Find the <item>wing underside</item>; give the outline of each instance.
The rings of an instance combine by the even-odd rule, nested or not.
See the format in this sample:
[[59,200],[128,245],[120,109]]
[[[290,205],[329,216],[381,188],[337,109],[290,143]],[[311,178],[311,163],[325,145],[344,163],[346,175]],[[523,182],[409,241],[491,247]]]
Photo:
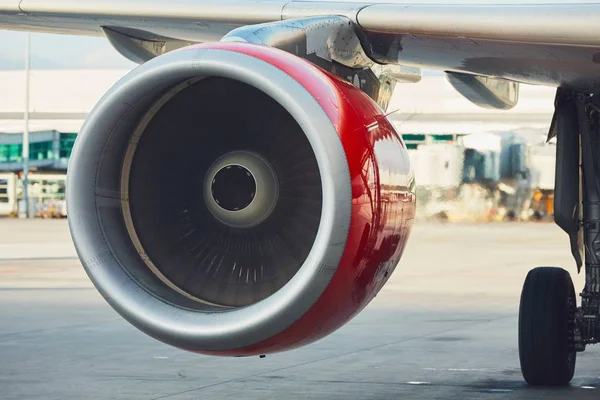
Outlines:
[[162,0],[97,1],[91,0],[0,0],[0,29],[22,30],[83,35],[105,35],[107,31],[135,41],[182,44],[218,40],[230,31],[240,26],[322,15],[342,15],[355,22],[374,61],[384,64],[399,64],[500,78],[528,83],[593,90],[600,86],[600,4],[475,5],[327,2],[229,0]]

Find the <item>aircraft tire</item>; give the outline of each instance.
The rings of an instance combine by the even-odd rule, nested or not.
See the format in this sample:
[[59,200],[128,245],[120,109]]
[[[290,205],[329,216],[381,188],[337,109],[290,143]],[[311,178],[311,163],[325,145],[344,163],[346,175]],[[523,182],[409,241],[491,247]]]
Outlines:
[[576,358],[576,352],[574,346],[574,338],[576,299],[573,283],[569,273],[562,268],[548,267],[539,267],[530,271],[527,276],[522,290],[519,314],[519,351],[522,374],[526,382],[531,385],[555,386],[568,385],[574,374]]

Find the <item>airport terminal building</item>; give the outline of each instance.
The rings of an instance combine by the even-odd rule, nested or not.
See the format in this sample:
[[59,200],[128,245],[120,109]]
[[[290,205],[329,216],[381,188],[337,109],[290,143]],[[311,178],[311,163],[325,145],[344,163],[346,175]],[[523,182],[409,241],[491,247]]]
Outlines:
[[[549,126],[553,111],[554,89],[522,85],[519,104],[511,111],[490,110],[477,107],[465,99],[452,88],[443,75],[425,75],[419,84],[406,83],[398,84],[389,107],[390,118],[403,136],[408,148],[415,152],[417,182],[430,180],[427,176],[439,176],[431,160],[416,155],[419,147],[437,143],[453,144],[466,135],[502,132],[526,132],[532,142],[541,144]],[[31,187],[32,197],[43,203],[47,199],[64,197],[64,178],[74,141],[85,120],[87,114],[106,91],[121,77],[126,74],[126,70],[32,70],[30,74],[29,114]],[[14,213],[18,206],[18,200],[23,195],[18,173],[23,170],[22,149],[22,134],[24,130],[25,86],[25,71],[0,71],[0,169],[0,215]]]

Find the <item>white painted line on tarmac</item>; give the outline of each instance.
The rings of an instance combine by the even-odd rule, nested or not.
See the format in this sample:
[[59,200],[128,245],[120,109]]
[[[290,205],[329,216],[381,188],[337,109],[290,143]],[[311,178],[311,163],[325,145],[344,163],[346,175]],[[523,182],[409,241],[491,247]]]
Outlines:
[[484,368],[422,368],[422,370],[429,371],[440,371],[459,372],[475,372],[488,371],[488,369]]

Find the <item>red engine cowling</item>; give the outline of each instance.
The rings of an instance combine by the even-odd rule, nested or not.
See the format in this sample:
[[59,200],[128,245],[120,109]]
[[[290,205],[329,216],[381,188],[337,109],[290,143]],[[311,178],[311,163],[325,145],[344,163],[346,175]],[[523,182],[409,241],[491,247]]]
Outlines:
[[124,77],[103,98],[89,116],[76,143],[69,168],[68,187],[69,222],[78,253],[91,280],[115,310],[140,330],[162,341],[184,349],[207,354],[237,356],[270,353],[298,347],[323,337],[342,326],[370,302],[390,276],[400,259],[410,231],[414,214],[414,181],[405,146],[378,106],[359,89],[299,58],[275,49],[243,43],[219,43],[188,47],[151,60]]

